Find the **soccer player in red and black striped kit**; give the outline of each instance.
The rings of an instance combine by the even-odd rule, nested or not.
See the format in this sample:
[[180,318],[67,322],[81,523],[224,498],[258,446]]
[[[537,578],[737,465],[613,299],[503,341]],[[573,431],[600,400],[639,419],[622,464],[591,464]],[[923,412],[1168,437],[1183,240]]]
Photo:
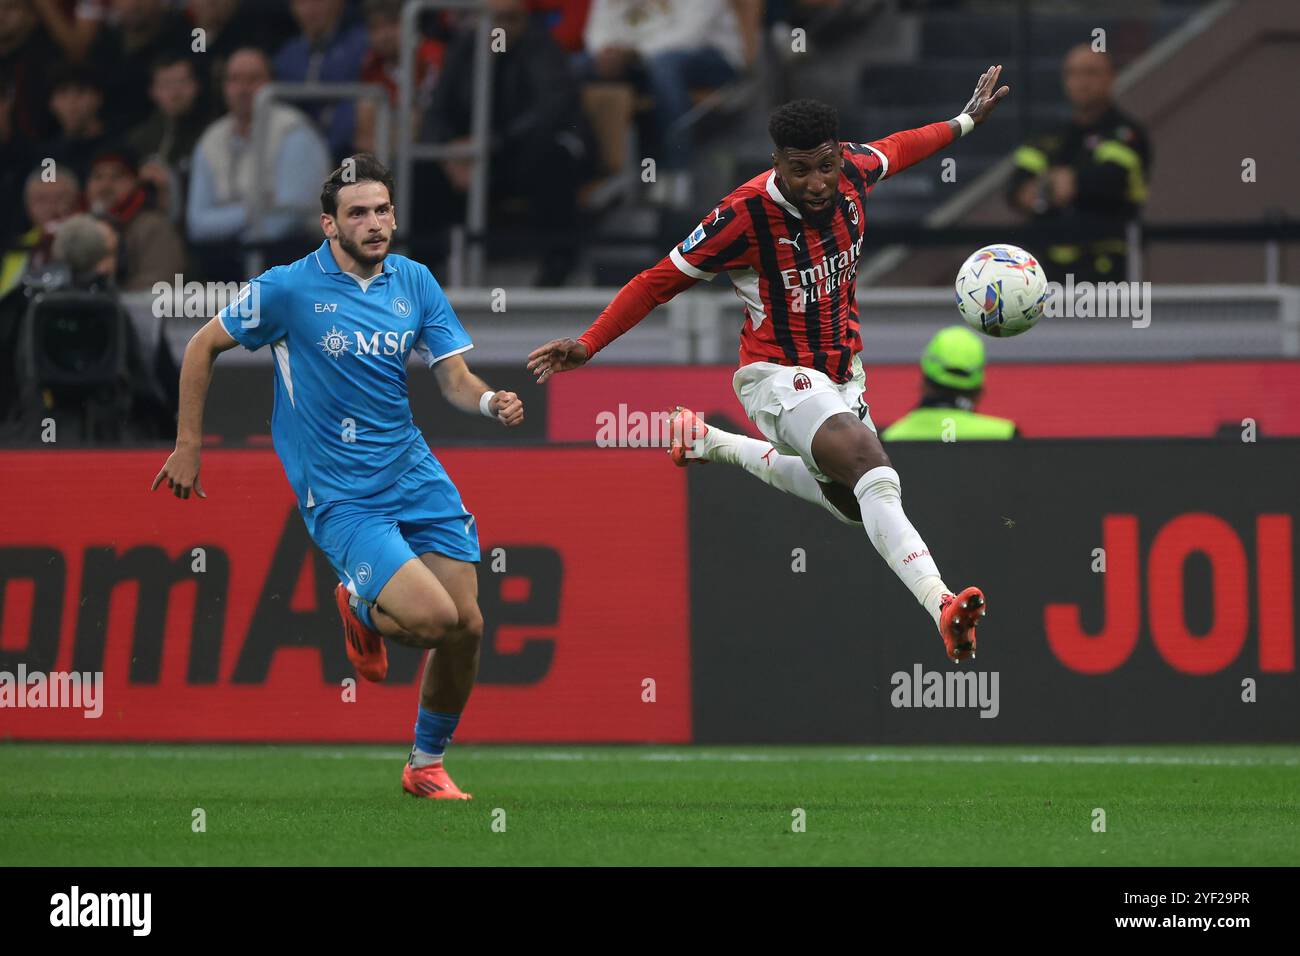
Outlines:
[[855,283],[865,232],[864,200],[876,183],[935,153],[985,120],[1010,88],[997,86],[1001,65],[983,73],[968,104],[957,117],[863,144],[840,142],[836,110],[814,100],[797,100],[775,109],[768,127],[775,145],[774,169],[758,175],[725,197],[687,238],[655,266],[633,278],[582,336],[551,341],[530,353],[527,364],[541,383],[554,373],[576,369],[658,306],[696,283],[726,271],[746,309],[734,389],[748,416],[767,438],[766,442],[712,428],[688,409],[675,409],[670,454],[678,465],[701,459],[739,465],[774,487],[819,505],[843,522],[862,525],[874,547],[934,619],[952,661],[975,656],[977,623],[987,607],[981,590],[970,586],[956,595],[945,586],[932,555],[902,510],[900,480],[879,440],[865,400]]

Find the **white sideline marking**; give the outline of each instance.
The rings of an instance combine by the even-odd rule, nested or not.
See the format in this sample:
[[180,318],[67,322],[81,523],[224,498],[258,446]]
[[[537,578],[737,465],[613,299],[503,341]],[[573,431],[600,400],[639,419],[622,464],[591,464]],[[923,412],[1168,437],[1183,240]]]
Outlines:
[[[784,763],[931,763],[1083,765],[1128,765],[1222,767],[1300,766],[1300,757],[1195,757],[1150,755],[1015,753],[893,753],[885,751],[746,753],[705,751],[591,751],[538,748],[522,749],[467,745],[452,752],[458,761],[472,762],[477,759],[545,762]],[[308,745],[251,745],[244,747],[179,746],[120,749],[111,744],[102,746],[67,745],[49,751],[53,755],[70,758],[105,757],[124,759],[175,759],[224,760],[267,756],[268,752],[283,757],[347,760],[401,760],[408,753],[405,744],[387,748],[315,749]]]

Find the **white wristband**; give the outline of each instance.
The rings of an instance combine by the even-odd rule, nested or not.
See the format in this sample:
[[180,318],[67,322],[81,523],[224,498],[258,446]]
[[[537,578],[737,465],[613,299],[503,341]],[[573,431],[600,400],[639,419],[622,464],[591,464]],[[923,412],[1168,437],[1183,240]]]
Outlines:
[[953,118],[958,123],[960,128],[960,136],[964,136],[972,131],[975,125],[973,118],[968,114],[964,112]]
[[490,404],[493,397],[496,393],[493,389],[484,392],[480,399],[479,405],[480,413],[486,417],[495,418],[495,414],[490,409]]

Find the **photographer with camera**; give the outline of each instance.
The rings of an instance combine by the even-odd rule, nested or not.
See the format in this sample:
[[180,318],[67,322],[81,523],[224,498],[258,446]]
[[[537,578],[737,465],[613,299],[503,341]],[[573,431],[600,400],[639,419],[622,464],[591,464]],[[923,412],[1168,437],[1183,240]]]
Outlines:
[[168,436],[174,427],[176,401],[161,383],[175,381],[176,368],[162,335],[148,358],[114,284],[120,239],[110,224],[87,214],[72,216],[57,228],[49,267],[28,277],[0,301],[0,354],[8,355],[12,366],[0,381],[0,440],[23,445],[42,440],[45,419],[54,420],[59,439],[81,443],[147,441]]

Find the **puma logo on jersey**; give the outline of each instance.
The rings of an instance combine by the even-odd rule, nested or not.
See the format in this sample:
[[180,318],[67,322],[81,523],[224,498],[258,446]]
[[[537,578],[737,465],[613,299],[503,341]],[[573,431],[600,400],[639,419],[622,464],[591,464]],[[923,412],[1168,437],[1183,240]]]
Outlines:
[[799,244],[802,238],[802,234],[800,234],[793,239],[782,237],[778,237],[777,242],[780,244],[785,244],[793,246],[797,252],[799,250]]

